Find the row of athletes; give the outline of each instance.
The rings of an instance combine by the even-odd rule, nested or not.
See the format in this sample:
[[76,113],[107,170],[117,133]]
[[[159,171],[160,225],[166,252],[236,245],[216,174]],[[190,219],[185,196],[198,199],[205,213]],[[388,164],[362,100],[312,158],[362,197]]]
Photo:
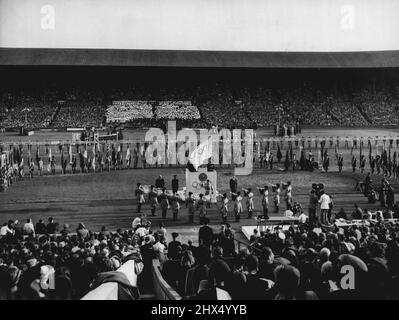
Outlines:
[[[135,195],[138,213],[142,213],[142,207],[145,203],[149,204],[152,216],[156,215],[157,208],[160,209],[162,219],[166,219],[168,210],[172,211],[174,221],[178,220],[179,212],[183,204],[188,209],[189,223],[193,223],[195,214],[198,211],[200,224],[207,218],[207,212],[211,205],[210,199],[209,195],[200,194],[196,198],[192,192],[189,192],[187,197],[183,197],[177,191],[168,192],[165,187],[161,188],[151,185],[148,191],[141,183],[137,183],[135,191]],[[231,200],[226,193],[217,195],[218,200],[217,205],[223,223],[227,222],[229,210],[229,201],[233,202],[233,211],[235,218],[235,222],[240,222],[241,215],[244,214],[244,201],[248,219],[252,218],[255,210],[254,203],[254,194],[251,188],[242,188],[242,191],[230,192]],[[281,197],[284,196],[287,208],[290,208],[295,213],[298,204],[293,205],[292,196],[292,185],[290,181],[286,183],[279,183],[275,185],[271,185],[275,213],[279,213],[280,209]],[[257,187],[261,196],[262,212],[257,218],[269,219],[269,186]],[[145,194],[149,194],[146,199]],[[284,195],[281,194],[285,191]]]

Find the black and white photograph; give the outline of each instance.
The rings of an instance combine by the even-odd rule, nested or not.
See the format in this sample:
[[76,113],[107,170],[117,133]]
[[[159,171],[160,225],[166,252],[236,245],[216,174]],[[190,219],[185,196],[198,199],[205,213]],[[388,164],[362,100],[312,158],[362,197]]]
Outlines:
[[145,307],[144,316],[167,316],[172,319],[209,316],[248,316],[254,302],[277,300],[398,300],[399,292],[399,0],[0,0],[0,300],[137,300],[136,305]]

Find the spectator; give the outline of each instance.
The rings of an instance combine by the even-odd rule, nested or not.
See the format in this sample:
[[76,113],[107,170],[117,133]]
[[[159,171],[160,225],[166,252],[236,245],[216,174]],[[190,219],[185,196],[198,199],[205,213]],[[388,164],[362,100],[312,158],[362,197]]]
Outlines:
[[181,273],[180,274],[180,278],[178,281],[178,292],[179,292],[181,296],[185,297],[186,295],[186,282],[188,271],[194,266],[195,262],[195,257],[194,259],[192,252],[189,250],[185,250],[187,251],[184,251],[180,261],[180,269]]
[[181,242],[176,240],[179,236],[180,235],[176,232],[173,232],[172,235],[172,240],[168,245],[168,255],[169,257],[174,256],[176,256],[177,248],[181,247]]
[[79,223],[78,228],[76,230],[76,234],[77,232],[78,239],[85,239],[89,237],[89,229],[88,231],[83,223]]
[[200,227],[199,232],[199,243],[204,245],[210,248],[212,244],[214,234],[212,228],[208,226],[209,222],[209,220],[208,218],[204,218],[203,221],[203,226]]
[[198,248],[197,260],[197,264],[191,268],[187,272],[186,280],[185,295],[186,297],[190,297],[195,295],[198,291],[201,280],[202,281],[208,280],[209,270],[208,264],[210,259],[210,252],[208,248],[204,247]]
[[260,278],[258,272],[259,262],[257,257],[253,255],[249,255],[246,259],[244,265],[244,269],[246,272],[246,299],[253,300],[257,300],[264,299],[268,296],[268,291],[272,286],[273,282],[271,282],[265,279]]
[[42,219],[38,219],[40,220],[36,223],[35,229],[37,234],[45,234],[47,229],[46,230],[46,225],[44,224]]
[[28,218],[26,223],[24,224],[23,231],[25,235],[33,235],[33,236],[35,235],[35,231],[34,226],[32,220],[33,219]]
[[55,234],[57,232],[58,228],[58,223],[54,222],[54,219],[51,217],[48,218],[48,223],[46,227],[46,230],[47,234]]

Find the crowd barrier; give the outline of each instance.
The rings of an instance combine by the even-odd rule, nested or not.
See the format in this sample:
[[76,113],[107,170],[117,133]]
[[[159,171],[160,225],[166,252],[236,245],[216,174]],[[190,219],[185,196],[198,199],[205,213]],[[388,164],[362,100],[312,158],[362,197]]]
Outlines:
[[[367,225],[371,223],[376,223],[379,221],[376,219],[371,219],[365,220],[367,219],[363,219],[361,220],[350,220],[340,221],[336,221],[335,224],[338,227],[347,227],[357,225],[355,226]],[[383,222],[388,223],[388,222],[393,223],[398,223],[399,219],[384,219]]]
[[[118,300],[118,284],[115,282],[109,282],[101,285],[95,289],[86,294],[81,300]],[[137,287],[137,276],[135,272],[135,261],[129,260],[122,265],[117,271],[122,273],[126,276],[130,283],[133,287]]]
[[154,259],[152,265],[153,279],[154,293],[156,297],[157,300],[182,300],[182,297],[163,279],[160,268],[160,262],[158,259]]

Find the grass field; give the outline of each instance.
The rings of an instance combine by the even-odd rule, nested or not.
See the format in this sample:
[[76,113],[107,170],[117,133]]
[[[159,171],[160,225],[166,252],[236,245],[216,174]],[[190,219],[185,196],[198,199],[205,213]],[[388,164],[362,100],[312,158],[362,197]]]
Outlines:
[[[6,192],[0,194],[0,219],[5,222],[9,219],[17,219],[22,221],[29,217],[35,220],[52,216],[61,223],[69,223],[74,229],[79,222],[83,222],[93,230],[99,230],[103,225],[107,225],[110,229],[123,228],[128,228],[137,214],[134,196],[134,187],[137,182],[145,184],[153,184],[156,177],[162,172],[169,187],[173,173],[177,175],[183,187],[185,174],[183,169],[170,168],[161,170],[157,169],[128,170],[116,171],[93,174],[86,174],[46,176],[21,181],[14,185]],[[294,201],[299,201],[306,211],[308,206],[308,195],[312,182],[323,183],[327,192],[333,195],[336,209],[342,207],[348,210],[352,210],[354,201],[364,208],[377,208],[379,205],[368,205],[365,197],[360,192],[354,191],[355,180],[363,178],[361,174],[331,172],[327,173],[300,171],[292,172],[268,171],[256,169],[252,175],[239,177],[239,187],[250,187],[255,188],[266,184],[290,180],[293,185],[293,195]],[[218,171],[218,192],[228,192],[228,184],[232,174],[232,170]],[[170,211],[168,215],[167,226],[187,225],[187,210],[182,206],[178,222],[172,222]],[[221,220],[217,209],[214,204],[208,213],[212,223],[217,223]],[[260,195],[255,191],[255,211],[261,211]],[[244,218],[241,223],[248,225],[255,223]],[[282,202],[280,213],[275,215],[282,215],[286,205]],[[149,206],[143,205],[144,212],[150,214]],[[156,222],[161,221],[159,216],[151,220]],[[233,213],[230,213],[230,221],[233,221]],[[378,181],[379,177],[373,177],[373,181]]]
[[[185,169],[181,168],[147,168],[115,171],[92,174],[47,175],[40,177],[28,178],[15,184],[6,192],[0,194],[0,221],[4,222],[10,219],[17,219],[23,221],[28,217],[33,218],[35,222],[40,218],[52,216],[60,223],[69,223],[72,229],[76,229],[78,222],[83,222],[91,229],[97,231],[105,224],[111,229],[130,227],[132,221],[137,215],[136,206],[134,198],[134,189],[137,182],[145,184],[154,184],[155,179],[159,174],[163,174],[169,188],[173,174],[177,174],[180,181],[180,185],[184,187]],[[278,169],[282,164],[276,165],[273,171],[256,168],[250,176],[239,177],[239,187],[252,187],[255,192],[255,211],[261,211],[260,196],[255,188],[270,183],[291,181],[293,185],[293,200],[300,202],[306,213],[308,205],[308,195],[312,183],[324,183],[326,191],[334,196],[334,203],[337,210],[342,207],[348,210],[352,210],[354,202],[365,208],[378,208],[378,204],[374,205],[367,204],[366,198],[359,192],[353,190],[357,180],[364,179],[364,175],[358,173],[352,173],[350,169],[350,149],[344,149],[342,144],[340,150],[344,155],[345,161],[344,172],[339,174],[333,158],[333,148],[329,152],[331,160],[331,172],[323,173],[319,171],[309,172],[305,171],[283,172]],[[366,137],[396,134],[396,129],[358,129],[354,130],[342,129],[330,130],[315,129],[303,131],[304,136],[359,136],[362,134]],[[234,170],[226,168],[221,169],[217,168],[218,176],[217,190],[221,193],[229,191],[228,184]],[[167,226],[181,228],[188,227],[187,211],[183,205],[180,211],[179,221],[173,222],[171,218],[171,212],[168,213]],[[220,222],[219,212],[214,204],[209,212],[211,223],[216,224]],[[254,221],[246,220],[246,213],[242,218],[241,225],[253,225]],[[285,209],[285,205],[283,201],[278,215],[282,215]],[[374,176],[373,180],[377,185],[382,177]],[[395,190],[399,190],[397,181],[391,181]],[[144,212],[151,214],[148,205],[144,205]],[[158,216],[151,220],[155,223],[160,221],[158,210]],[[228,220],[233,221],[232,211]],[[0,142],[4,140],[5,136],[1,135]],[[233,223],[233,227],[239,228],[237,224]],[[313,154],[317,157],[317,152],[313,150]],[[257,132],[261,135],[268,132]],[[363,153],[369,154],[366,148]],[[358,149],[353,152],[358,155]],[[135,136],[140,137],[137,131]],[[230,203],[231,210],[234,204]],[[271,203],[271,212],[274,209]],[[298,154],[298,149],[293,151]],[[198,216],[194,221],[198,222]]]

